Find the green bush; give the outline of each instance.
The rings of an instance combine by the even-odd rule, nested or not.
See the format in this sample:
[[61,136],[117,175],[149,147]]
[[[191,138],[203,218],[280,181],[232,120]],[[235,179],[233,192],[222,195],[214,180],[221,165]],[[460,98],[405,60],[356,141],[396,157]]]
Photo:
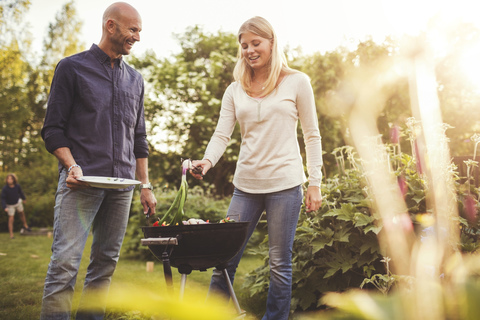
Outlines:
[[[376,276],[387,274],[385,267],[383,254],[380,250],[377,235],[383,230],[380,218],[372,209],[372,203],[360,163],[356,158],[351,147],[337,148],[332,154],[336,157],[339,172],[322,183],[323,204],[316,213],[306,213],[302,206],[293,247],[293,286],[291,306],[292,311],[299,309],[305,310],[318,308],[322,305],[321,298],[324,293],[331,291],[338,292],[364,284],[368,288],[374,288],[368,280]],[[415,159],[407,154],[395,152],[395,148],[389,147],[393,171],[398,180],[409,213],[414,224],[416,216],[426,214],[426,195],[429,186],[418,171]],[[247,274],[240,293],[245,301],[249,301],[249,311],[259,314],[263,313],[269,284],[268,247],[268,235],[260,245],[248,253],[264,256],[264,265]],[[464,198],[472,194],[478,194],[479,190],[459,182],[463,177],[459,177],[453,165],[450,173],[455,181],[460,217],[458,223],[461,230],[460,243],[451,244],[454,248],[459,248],[464,252],[472,252],[480,247],[480,230],[478,217],[475,221],[468,221],[465,217]],[[419,224],[415,231],[421,236],[424,227]],[[474,198],[474,204],[478,212],[478,200]]]
[[49,227],[53,226],[54,215],[55,197],[55,193],[54,191],[51,193],[39,195],[31,194],[25,206],[25,211],[27,215],[27,220],[28,224],[32,227]]
[[[3,232],[8,232],[8,214],[2,210],[2,214],[0,214],[0,231]],[[14,232],[18,232],[23,226],[17,214],[15,214],[14,223]]]
[[[20,157],[20,161],[16,166],[8,167],[8,171],[2,171],[0,174],[1,187],[3,188],[6,176],[11,172],[15,173],[25,195],[27,200],[24,206],[27,222],[31,228],[53,227],[53,211],[55,200],[55,194],[58,183],[58,163],[56,159],[44,149],[42,142],[41,148],[30,155],[31,157],[24,158]],[[0,214],[0,232],[8,230],[7,224],[8,220],[7,214]],[[23,226],[17,214],[15,218],[14,230],[17,231]]]
[[[28,194],[26,203],[24,203],[24,211],[26,215],[26,219],[29,226],[34,228],[39,227],[49,227],[53,226],[53,213],[55,198],[55,194]],[[0,229],[2,233],[8,231],[8,216],[4,211],[0,216]],[[18,232],[23,225],[17,213],[16,212],[14,220],[14,232]]]
[[[291,306],[292,311],[299,308],[305,310],[318,307],[318,302],[323,292],[344,290],[350,287],[357,287],[361,284],[365,277],[371,275],[374,270],[378,270],[383,268],[377,236],[381,229],[378,217],[370,212],[370,200],[365,195],[361,186],[365,185],[360,170],[354,167],[349,169],[342,168],[340,174],[326,180],[322,185],[322,192],[323,200],[322,207],[316,212],[307,213],[303,205],[297,228],[293,248],[292,266],[293,270],[293,286]],[[250,311],[259,314],[263,312],[269,281],[268,250],[268,235],[258,248],[249,250],[249,254],[258,254],[265,258],[265,264],[248,274],[241,290],[241,294],[248,301],[252,303]]]

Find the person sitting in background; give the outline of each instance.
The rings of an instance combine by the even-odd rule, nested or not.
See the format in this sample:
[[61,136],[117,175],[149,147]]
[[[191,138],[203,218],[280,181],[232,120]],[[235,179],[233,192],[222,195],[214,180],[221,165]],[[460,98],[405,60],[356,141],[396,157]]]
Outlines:
[[24,227],[26,231],[31,231],[26,221],[24,210],[23,203],[26,199],[25,195],[21,187],[18,183],[16,175],[11,173],[6,176],[5,185],[2,190],[1,195],[1,203],[2,207],[9,216],[8,225],[9,233],[11,239],[14,239],[13,227],[14,219],[15,212],[18,212],[19,215]]

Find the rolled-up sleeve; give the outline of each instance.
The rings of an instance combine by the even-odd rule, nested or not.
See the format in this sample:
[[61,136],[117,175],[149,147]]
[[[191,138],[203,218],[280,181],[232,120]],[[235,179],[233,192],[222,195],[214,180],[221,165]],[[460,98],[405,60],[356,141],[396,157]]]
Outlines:
[[141,98],[139,104],[140,104],[138,109],[139,111],[137,115],[137,121],[135,130],[134,147],[134,152],[135,158],[147,158],[149,154],[149,151],[147,139],[145,122],[144,113],[144,85],[142,80],[142,89]]
[[71,148],[71,144],[66,134],[66,129],[73,106],[74,96],[74,73],[72,69],[73,67],[65,60],[63,60],[57,65],[51,85],[50,93],[47,105],[47,109],[43,127],[41,133],[43,139],[47,150],[52,153],[57,149],[63,147]]

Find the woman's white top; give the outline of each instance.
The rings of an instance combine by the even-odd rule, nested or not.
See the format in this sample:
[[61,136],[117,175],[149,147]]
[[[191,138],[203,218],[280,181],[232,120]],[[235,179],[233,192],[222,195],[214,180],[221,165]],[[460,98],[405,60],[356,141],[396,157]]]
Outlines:
[[271,193],[295,187],[307,181],[297,138],[297,131],[298,119],[300,120],[306,147],[308,179],[310,186],[319,186],[322,178],[321,168],[323,163],[321,141],[313,92],[308,76],[303,73],[297,72],[286,76],[272,93],[262,98],[254,98],[248,95],[239,82],[232,83],[225,92],[222,101],[219,120],[215,131],[207,147],[204,158],[209,160],[214,167],[226,149],[238,120],[241,131],[241,146],[233,182],[234,186],[247,193]]

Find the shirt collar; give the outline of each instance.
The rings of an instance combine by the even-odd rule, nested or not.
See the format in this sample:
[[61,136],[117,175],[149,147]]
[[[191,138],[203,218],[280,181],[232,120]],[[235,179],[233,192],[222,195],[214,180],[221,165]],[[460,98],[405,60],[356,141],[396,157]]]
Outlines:
[[[90,50],[101,64],[102,64],[108,61],[110,63],[111,60],[109,56],[95,44],[92,44]],[[123,57],[120,57],[118,60],[117,58],[115,63],[122,69],[124,64]]]

